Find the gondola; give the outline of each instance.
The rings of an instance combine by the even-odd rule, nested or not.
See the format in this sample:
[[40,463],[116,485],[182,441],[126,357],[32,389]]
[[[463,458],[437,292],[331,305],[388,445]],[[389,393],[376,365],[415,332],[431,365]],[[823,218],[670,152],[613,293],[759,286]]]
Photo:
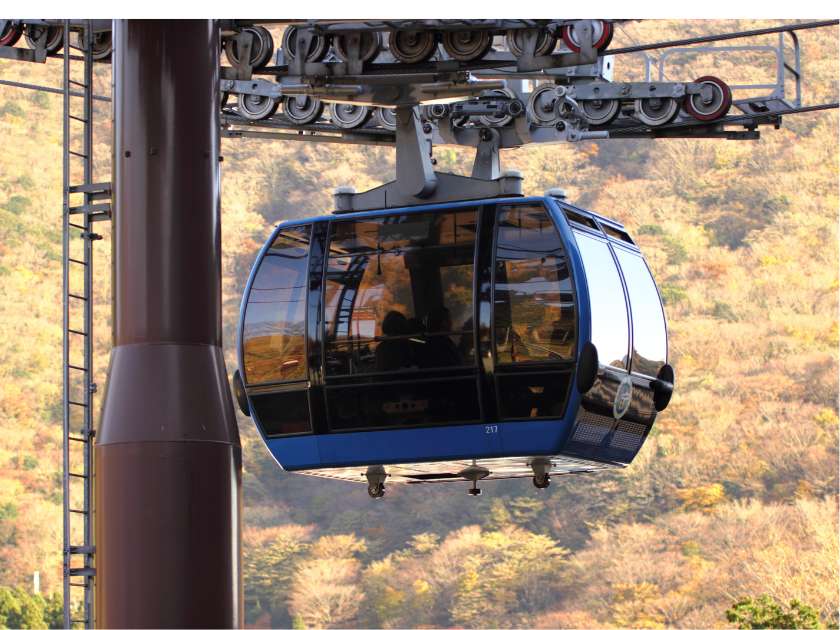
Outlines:
[[270,452],[284,470],[365,482],[372,497],[383,496],[385,483],[471,481],[470,494],[479,494],[478,480],[531,476],[536,487],[548,487],[552,475],[587,472],[629,465],[644,443],[658,414],[666,408],[673,392],[674,372],[668,361],[667,324],[658,288],[638,246],[620,223],[570,204],[559,193],[538,197],[508,197],[335,214],[279,223],[258,255],[243,295],[237,339],[239,368],[232,379],[238,405],[254,421]]

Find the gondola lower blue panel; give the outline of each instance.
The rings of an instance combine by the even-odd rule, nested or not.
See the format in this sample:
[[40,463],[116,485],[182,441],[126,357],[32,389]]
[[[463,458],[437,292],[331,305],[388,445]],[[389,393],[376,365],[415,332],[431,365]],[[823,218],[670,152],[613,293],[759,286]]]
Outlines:
[[381,481],[415,483],[529,476],[543,488],[551,475],[592,471],[629,464],[644,443],[659,412],[669,404],[675,376],[667,360],[667,326],[658,289],[640,251],[621,224],[549,196],[471,201],[327,216],[278,224],[255,261],[243,298],[238,333],[239,368],[233,383],[241,408],[253,418],[273,457],[286,470],[369,483],[372,492]]

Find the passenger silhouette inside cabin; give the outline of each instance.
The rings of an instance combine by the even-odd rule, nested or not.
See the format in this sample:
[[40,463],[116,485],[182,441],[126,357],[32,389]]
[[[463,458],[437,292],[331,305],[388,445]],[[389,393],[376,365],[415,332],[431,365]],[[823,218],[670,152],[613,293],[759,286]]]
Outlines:
[[418,362],[421,367],[427,368],[460,365],[461,357],[457,347],[450,336],[452,327],[451,317],[448,309],[441,306],[431,311],[427,316],[426,334]]
[[377,345],[375,352],[375,360],[376,370],[382,372],[401,369],[413,366],[411,343],[407,337],[411,332],[410,323],[403,313],[393,310],[387,313],[383,319],[381,328],[384,339]]

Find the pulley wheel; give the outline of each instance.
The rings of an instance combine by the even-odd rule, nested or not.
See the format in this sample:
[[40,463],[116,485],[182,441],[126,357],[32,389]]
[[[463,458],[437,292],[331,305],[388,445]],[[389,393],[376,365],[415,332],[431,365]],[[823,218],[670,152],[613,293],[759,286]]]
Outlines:
[[23,26],[19,23],[9,20],[0,35],[0,46],[14,46],[18,41],[23,33]]
[[374,112],[374,119],[378,125],[388,130],[393,131],[396,129],[397,123],[396,113],[394,109],[379,107],[377,107]]
[[362,61],[370,61],[376,57],[381,46],[381,38],[379,32],[371,31],[363,31],[356,33],[352,33],[337,35],[334,39],[334,45],[335,51],[338,57],[345,62],[349,60],[349,56],[348,52],[349,48],[350,38],[356,36],[360,37],[359,46],[359,56]]
[[[593,22],[592,41],[592,47],[598,51],[604,51],[609,45],[613,36],[613,27],[611,23],[603,20],[597,20]],[[562,39],[568,48],[573,52],[578,53],[581,49],[580,39],[576,31],[575,24],[563,26],[561,30]]]
[[[329,39],[323,34],[312,32],[311,35],[305,61],[310,62],[314,62],[321,61],[326,55],[329,49]],[[282,49],[288,63],[297,58],[297,35],[299,31],[297,26],[292,25],[287,27],[283,34],[282,43]]]
[[711,88],[711,99],[704,99],[703,94],[689,94],[684,97],[683,107],[686,112],[696,119],[702,121],[712,121],[721,118],[728,112],[732,102],[732,92],[728,85],[719,78],[712,76],[704,76],[699,78],[694,82]]
[[553,126],[557,119],[557,114],[554,106],[557,98],[554,85],[544,84],[535,88],[532,92],[527,106],[527,110],[530,121],[538,126]]
[[269,96],[265,96],[253,94],[239,94],[238,99],[238,110],[241,117],[251,120],[261,120],[267,118],[275,113],[279,105],[279,101]]
[[[509,51],[516,57],[520,57],[524,54],[526,39],[534,31],[529,29],[510,29],[506,35],[506,41]],[[537,40],[535,52],[535,56],[542,56],[551,54],[556,46],[557,38],[548,31],[542,28],[537,35]]]
[[[242,29],[245,32],[250,32],[253,36],[249,60],[250,64],[254,68],[260,68],[266,65],[270,59],[274,49],[274,42],[271,33],[265,28],[261,26],[249,26]],[[238,44],[235,37],[231,37],[225,41],[225,54],[229,62],[234,66],[238,66],[240,58],[238,51]]]
[[450,108],[448,104],[438,103],[433,103],[435,104],[421,106],[421,115],[424,120],[440,120],[447,117],[450,112]]
[[492,45],[492,36],[488,31],[472,30],[470,31],[446,31],[443,35],[443,46],[448,55],[454,59],[460,61],[472,61],[484,57],[488,52]]
[[677,99],[669,98],[642,98],[635,101],[634,105],[636,118],[646,125],[654,127],[664,125],[672,121],[676,116],[679,110],[679,105]]
[[532,482],[535,487],[539,489],[547,489],[550,485],[551,481],[550,479],[550,475],[546,473],[542,475],[533,477]]
[[57,53],[63,46],[63,38],[64,32],[62,27],[37,24],[26,25],[25,32],[25,37],[27,45],[33,49],[37,48],[39,44],[42,44],[48,53]]
[[609,124],[617,117],[620,112],[620,100],[616,99],[599,99],[597,100],[582,100],[580,103],[584,119],[590,126],[601,126]]
[[[502,127],[508,125],[513,119],[516,112],[511,110],[516,106],[505,109],[493,114],[487,114],[479,116],[479,120],[483,125],[491,127]],[[502,97],[518,103],[516,95],[513,91],[507,88],[500,88],[486,91],[482,93],[482,97]],[[521,103],[518,112],[521,113]]]
[[367,106],[342,103],[331,103],[329,110],[332,123],[338,127],[344,129],[351,129],[359,127],[365,124],[371,116],[371,108]]
[[318,120],[321,116],[324,109],[324,104],[319,99],[309,96],[287,96],[283,98],[283,111],[285,115],[291,123],[298,125],[310,124]]
[[[111,31],[99,31],[92,34],[91,51],[92,59],[96,61],[106,60],[110,57],[112,50],[112,35]],[[82,33],[78,31],[75,35],[75,42],[78,47],[83,48]]]
[[404,63],[421,63],[430,59],[436,51],[437,45],[435,33],[430,31],[394,30],[389,35],[389,49],[394,58]]

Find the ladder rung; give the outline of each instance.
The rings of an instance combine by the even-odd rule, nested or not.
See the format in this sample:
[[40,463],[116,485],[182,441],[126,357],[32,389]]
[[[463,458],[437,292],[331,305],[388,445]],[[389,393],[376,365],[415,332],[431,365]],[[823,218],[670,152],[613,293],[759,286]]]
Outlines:
[[88,475],[77,473],[68,473],[68,476],[76,478],[87,479]]
[[83,118],[71,114],[67,114],[69,118],[77,121],[83,123],[87,123],[88,121],[87,119]]
[[[87,371],[87,368],[70,364],[68,364],[68,367],[79,371]],[[69,331],[72,332],[79,332],[77,331]],[[86,334],[84,333],[77,333],[80,334]]]
[[76,568],[70,568],[68,573],[72,576],[88,576],[92,577],[96,575],[95,568],[85,567],[83,568],[80,567]]
[[85,154],[81,153],[71,150],[68,150],[68,154],[69,153],[80,158],[86,159],[89,157]]
[[108,212],[110,209],[110,204],[84,204],[84,205],[69,207],[68,210],[69,214],[89,214],[101,212]]
[[[80,331],[73,329],[67,329],[67,332],[83,336],[87,336],[87,332]],[[71,366],[69,367],[73,367],[75,366]]]
[[72,258],[68,258],[68,260],[69,262],[87,266],[86,265],[88,264],[85,261]]
[[[83,582],[83,583],[74,582],[70,581],[69,585],[73,587],[81,587],[83,588],[88,586],[87,584]],[[80,620],[70,620],[76,622]]]
[[73,436],[68,436],[68,439],[71,441],[86,443],[89,441],[85,438],[81,438]]
[[71,79],[69,79],[69,83],[83,88],[87,87],[85,83],[81,82]]
[[88,201],[111,200],[111,193],[110,189],[105,191],[99,191],[87,193],[88,195]]
[[67,293],[68,297],[69,297],[85,301],[87,301],[87,297],[71,293]]
[[91,545],[84,545],[78,546],[69,546],[69,553],[74,554],[93,554],[95,551],[95,546]]
[[76,185],[71,185],[69,188],[69,192],[74,193],[84,193],[107,192],[111,192],[111,186],[110,182],[98,182],[100,183],[95,183]]
[[87,407],[89,406],[85,403],[83,403],[75,401],[68,401],[69,404],[72,405],[83,407]]
[[67,224],[71,227],[84,231],[86,230],[85,226],[70,222]]
[[75,513],[87,515],[89,511],[70,508],[68,508],[68,512]]
[[69,46],[70,48],[78,51],[83,52],[85,51],[85,48],[72,43],[70,43]]
[[86,627],[88,623],[87,617],[82,619],[70,619],[71,623],[80,623],[85,624]]

